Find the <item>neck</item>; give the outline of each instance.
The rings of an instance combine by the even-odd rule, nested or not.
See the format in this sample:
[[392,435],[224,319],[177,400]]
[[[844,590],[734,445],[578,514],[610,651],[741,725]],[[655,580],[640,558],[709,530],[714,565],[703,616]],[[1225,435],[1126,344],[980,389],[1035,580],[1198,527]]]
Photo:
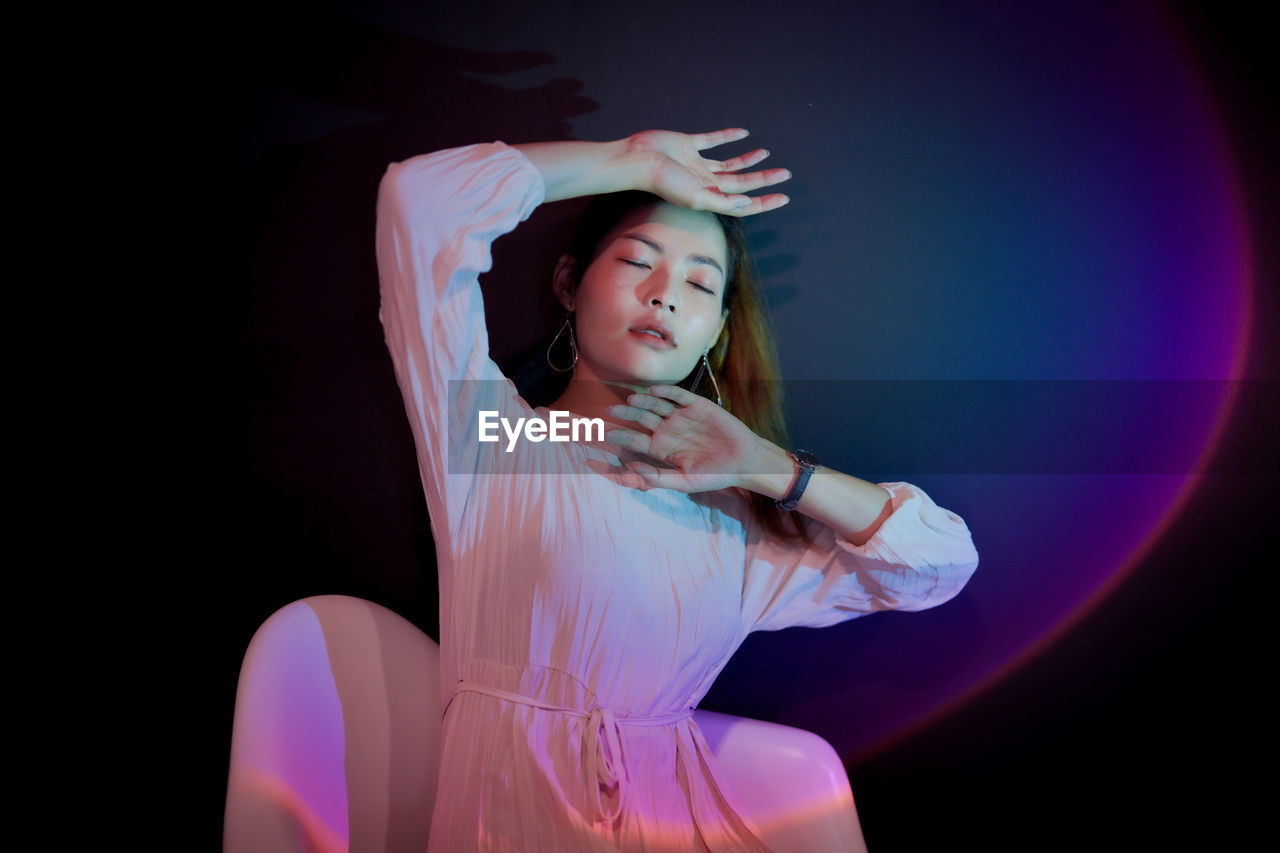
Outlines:
[[580,378],[575,374],[565,391],[548,409],[568,411],[581,416],[593,418],[598,417],[609,423],[626,426],[630,422],[622,422],[608,416],[606,411],[609,406],[626,403],[627,396],[632,393],[645,390],[646,386],[632,385],[622,383]]

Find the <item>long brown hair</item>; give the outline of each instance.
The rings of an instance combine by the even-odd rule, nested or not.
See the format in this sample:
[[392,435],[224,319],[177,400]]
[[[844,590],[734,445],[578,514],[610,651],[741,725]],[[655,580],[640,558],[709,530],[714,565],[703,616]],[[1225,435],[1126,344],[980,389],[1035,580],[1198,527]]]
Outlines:
[[[727,273],[722,305],[729,313],[723,329],[707,356],[722,398],[722,406],[760,436],[783,448],[790,447],[773,329],[759,291],[758,278],[745,230],[739,218],[713,213],[723,230],[727,247]],[[602,248],[601,242],[626,214],[639,207],[663,202],[659,197],[641,190],[596,196],[584,209],[567,253],[572,257],[577,281]],[[544,405],[558,398],[569,383],[570,373],[554,374],[545,369],[545,359],[533,358],[515,379],[518,391],[533,405]],[[773,500],[756,492],[748,493],[754,517],[774,535],[807,539],[793,514],[780,512]],[[714,401],[714,385],[697,367],[679,384]]]

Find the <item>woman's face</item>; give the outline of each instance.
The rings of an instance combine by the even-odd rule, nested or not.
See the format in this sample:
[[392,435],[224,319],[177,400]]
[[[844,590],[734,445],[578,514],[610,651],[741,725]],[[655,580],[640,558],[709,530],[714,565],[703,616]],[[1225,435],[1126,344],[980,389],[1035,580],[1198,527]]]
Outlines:
[[637,385],[678,382],[686,377],[718,337],[724,320],[723,301],[727,269],[727,247],[723,230],[713,215],[661,203],[632,210],[606,235],[571,299],[580,358],[574,378],[624,382]]

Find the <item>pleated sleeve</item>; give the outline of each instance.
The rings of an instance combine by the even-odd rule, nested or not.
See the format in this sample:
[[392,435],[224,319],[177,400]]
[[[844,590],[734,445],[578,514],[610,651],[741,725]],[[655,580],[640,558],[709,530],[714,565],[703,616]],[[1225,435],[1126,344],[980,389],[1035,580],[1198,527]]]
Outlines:
[[868,541],[859,547],[844,539],[827,525],[802,517],[814,540],[812,545],[775,538],[753,521],[748,526],[743,598],[744,632],[779,629],[794,626],[825,627],[872,612],[887,610],[919,611],[947,602],[961,590],[978,566],[978,556],[969,529],[962,517],[937,505],[923,490],[906,482],[879,483],[890,493],[892,512]]
[[[492,267],[491,243],[526,219],[546,196],[539,171],[517,149],[495,142],[438,151],[388,166],[378,193],[376,250],[381,292],[380,317],[413,432],[423,485],[436,535],[456,533],[467,498],[482,466],[503,458],[496,445],[478,441],[477,413],[487,409],[511,418],[527,416],[530,410],[490,357],[479,275]],[[438,527],[447,518],[448,531]]]

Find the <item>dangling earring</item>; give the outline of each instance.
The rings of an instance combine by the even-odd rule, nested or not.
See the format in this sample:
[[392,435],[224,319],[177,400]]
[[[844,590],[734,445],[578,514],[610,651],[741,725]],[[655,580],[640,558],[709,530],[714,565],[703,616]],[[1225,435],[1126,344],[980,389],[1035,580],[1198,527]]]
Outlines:
[[[578,360],[578,352],[576,341],[571,323],[572,310],[566,316],[565,322],[547,348],[546,359],[549,366],[559,372],[568,372],[573,370]],[[560,367],[554,364],[551,359],[551,350],[567,328],[569,333],[569,342],[572,354],[572,362],[566,367]]]
[[706,352],[704,352],[698,374],[691,386],[691,389],[696,389],[701,381],[702,377],[704,373],[710,376],[716,396],[716,401],[717,405],[723,407],[722,400],[714,374],[710,367]]

